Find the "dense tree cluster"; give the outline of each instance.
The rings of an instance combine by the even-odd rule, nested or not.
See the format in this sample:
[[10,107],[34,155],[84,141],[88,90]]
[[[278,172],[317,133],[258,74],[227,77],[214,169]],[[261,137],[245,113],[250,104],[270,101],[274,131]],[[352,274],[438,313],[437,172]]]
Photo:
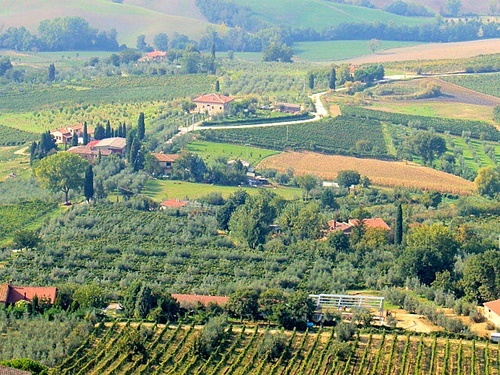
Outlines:
[[112,51],[118,49],[117,34],[116,30],[112,29],[108,31],[101,31],[91,28],[86,20],[80,17],[65,17],[63,18],[55,18],[51,20],[45,20],[40,23],[37,35],[33,35],[24,27],[15,28],[11,27],[0,34],[0,48],[6,48],[21,51],[29,51],[33,50],[48,51],[79,50],[105,50]]

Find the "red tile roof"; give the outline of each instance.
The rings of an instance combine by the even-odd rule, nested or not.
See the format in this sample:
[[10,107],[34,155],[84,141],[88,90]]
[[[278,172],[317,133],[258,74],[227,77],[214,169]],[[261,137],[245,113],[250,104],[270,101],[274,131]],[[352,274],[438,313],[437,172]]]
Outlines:
[[160,162],[173,162],[177,160],[180,156],[181,155],[175,154],[170,154],[156,153],[152,153],[152,156],[157,160]]
[[[378,228],[388,230],[392,229],[389,226],[383,219],[379,218],[368,218],[370,219],[365,219],[363,220],[366,228]],[[354,226],[358,225],[359,220],[355,219],[351,219],[350,218],[349,223]]]
[[210,94],[202,95],[194,99],[193,102],[207,103],[216,104],[224,104],[232,101],[235,99],[219,94],[214,93]]
[[210,303],[214,303],[221,306],[225,305],[228,301],[230,297],[218,296],[195,295],[189,294],[172,294],[172,297],[176,299],[179,303],[184,304],[197,304],[198,302],[206,306]]
[[167,56],[167,52],[156,50],[155,51],[147,53],[146,56],[146,58],[158,58],[165,57]]
[[28,371],[24,371],[13,368],[8,367],[0,366],[0,375],[31,375],[32,373]]
[[39,298],[45,298],[49,299],[52,305],[55,301],[57,292],[57,288],[53,287],[32,287],[16,286],[8,285],[9,290],[6,303],[13,304],[21,300],[31,301],[35,295]]
[[185,207],[186,206],[188,202],[186,201],[182,201],[175,199],[170,199],[162,202],[161,205],[162,207],[175,208]]
[[484,303],[484,307],[485,306],[496,314],[500,316],[500,299],[497,300]]

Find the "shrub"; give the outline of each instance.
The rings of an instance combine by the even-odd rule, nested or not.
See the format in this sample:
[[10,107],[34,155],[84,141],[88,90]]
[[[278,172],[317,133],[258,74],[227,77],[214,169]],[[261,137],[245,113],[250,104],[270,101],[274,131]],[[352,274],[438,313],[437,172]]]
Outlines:
[[288,358],[290,354],[289,349],[287,343],[287,339],[285,334],[281,332],[279,333],[274,333],[266,332],[263,339],[261,344],[259,346],[259,355],[264,356],[267,361],[273,361],[281,357],[284,359]]
[[335,330],[336,336],[338,341],[345,342],[351,340],[354,335],[356,331],[354,324],[350,323],[341,322],[336,326]]

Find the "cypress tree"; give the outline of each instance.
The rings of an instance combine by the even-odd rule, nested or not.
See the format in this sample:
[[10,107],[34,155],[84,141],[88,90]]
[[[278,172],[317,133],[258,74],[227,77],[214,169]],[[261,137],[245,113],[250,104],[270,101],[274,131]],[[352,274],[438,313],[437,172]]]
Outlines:
[[394,240],[395,244],[399,245],[402,243],[403,237],[403,220],[402,207],[401,203],[398,203],[397,208],[396,214],[396,218],[394,232]]
[[75,132],[72,137],[72,144],[71,144],[73,147],[78,146],[78,136]]
[[89,141],[89,138],[87,126],[86,120],[83,124],[83,145],[87,145]]
[[219,92],[220,90],[220,84],[219,80],[216,80],[215,85],[215,92]]
[[214,59],[216,58],[216,47],[215,43],[212,43],[211,48],[211,58]]
[[30,153],[30,165],[32,165],[34,160],[37,159],[37,152],[38,146],[36,141],[35,141],[31,144]]
[[138,120],[137,137],[138,135],[139,140],[143,141],[145,134],[145,128],[144,113],[142,112],[140,112]]
[[112,130],[110,125],[110,121],[108,120],[106,124],[105,131],[105,138],[111,138],[113,135]]
[[335,90],[336,86],[336,72],[335,67],[332,67],[332,69],[329,76],[329,87],[331,90]]
[[314,74],[311,73],[309,76],[309,87],[311,90],[314,89],[315,83],[315,78]]
[[56,70],[54,65],[53,63],[49,65],[48,72],[48,80],[49,82],[53,82],[55,80]]
[[89,201],[93,198],[94,194],[94,176],[93,172],[92,167],[93,166],[89,165],[85,171],[84,180],[84,195],[87,201]]

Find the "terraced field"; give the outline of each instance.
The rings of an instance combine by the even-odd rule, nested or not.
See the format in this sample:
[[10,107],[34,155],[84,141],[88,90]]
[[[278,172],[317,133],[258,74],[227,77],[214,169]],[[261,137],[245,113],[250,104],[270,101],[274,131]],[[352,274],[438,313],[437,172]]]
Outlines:
[[[102,326],[62,364],[51,370],[52,374],[184,374],[267,374],[409,374],[499,374],[499,348],[488,343],[463,340],[438,339],[430,337],[392,334],[378,334],[362,335],[345,344],[337,341],[330,330],[316,330],[304,333],[286,332],[287,348],[289,355],[280,355],[269,359],[268,352],[261,350],[266,332],[266,328],[251,326],[238,326],[227,329],[222,342],[214,348],[211,355],[207,358],[197,354],[194,345],[201,332],[202,327],[186,326],[150,325],[146,328],[136,324],[117,323],[106,327]],[[278,334],[273,329],[269,334]]]

